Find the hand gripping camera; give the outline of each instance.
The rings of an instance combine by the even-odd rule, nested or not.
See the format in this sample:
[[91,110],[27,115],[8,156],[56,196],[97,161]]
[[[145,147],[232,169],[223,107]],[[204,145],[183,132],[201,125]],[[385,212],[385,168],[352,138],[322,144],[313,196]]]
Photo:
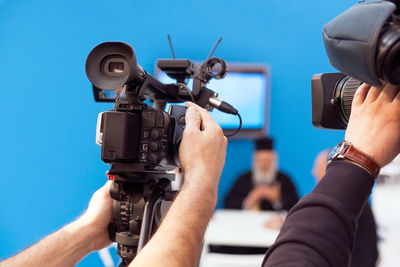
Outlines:
[[329,73],[314,75],[312,79],[312,119],[313,125],[320,128],[345,129],[351,112],[351,105],[356,89],[364,82],[374,86],[382,86],[383,81],[396,85],[400,85],[400,0],[390,1],[362,1],[348,9],[325,25],[323,31],[323,40],[330,63],[343,73]]
[[[191,101],[210,111],[215,107],[222,111],[240,116],[237,110],[227,103],[218,99],[218,94],[206,87],[211,78],[221,79],[226,75],[227,66],[224,60],[212,56],[199,66],[186,59],[157,60],[158,67],[178,82],[171,84],[165,84],[160,82],[145,71],[136,61],[134,50],[127,44],[119,42],[105,42],[95,47],[89,54],[86,61],[86,74],[93,86],[93,90],[96,101],[115,102],[114,109],[99,114],[96,139],[97,143],[101,145],[101,160],[112,165],[107,176],[114,181],[110,193],[113,200],[113,222],[109,227],[110,238],[118,243],[118,254],[122,259],[121,266],[128,265],[150,238],[158,226],[175,193],[171,187],[171,183],[176,177],[170,171],[179,166],[178,151],[185,124],[186,107],[179,105],[171,105],[168,112],[164,111],[167,103],[176,103]],[[189,78],[193,79],[193,87],[191,91],[185,83]]]

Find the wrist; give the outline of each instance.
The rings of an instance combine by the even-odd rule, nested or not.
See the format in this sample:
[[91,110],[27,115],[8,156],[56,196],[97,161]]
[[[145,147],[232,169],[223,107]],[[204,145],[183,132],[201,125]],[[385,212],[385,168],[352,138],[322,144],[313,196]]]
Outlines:
[[97,250],[98,249],[95,240],[103,233],[96,226],[95,222],[86,217],[84,213],[82,216],[65,227],[65,230],[69,231],[75,238],[74,239],[77,247],[81,249],[87,254]]
[[220,176],[219,174],[211,173],[211,172],[198,169],[192,169],[189,171],[185,171],[183,177],[183,181],[182,190],[194,190],[202,193],[207,192],[207,194],[212,194],[216,196],[218,189],[218,184]]
[[199,206],[199,203],[202,203],[202,206],[206,208],[210,208],[214,209],[217,202],[218,189],[218,185],[216,181],[210,182],[205,180],[208,180],[202,178],[205,177],[197,174],[199,173],[193,174],[188,173],[184,175],[184,181],[181,189],[179,194],[187,196],[188,201],[192,202]]
[[364,150],[362,151],[354,146],[351,142],[344,140],[335,147],[332,151],[328,157],[328,162],[336,160],[344,160],[348,162],[358,166],[364,169],[372,176],[376,178],[379,173],[380,169],[380,165],[375,159],[372,155]]

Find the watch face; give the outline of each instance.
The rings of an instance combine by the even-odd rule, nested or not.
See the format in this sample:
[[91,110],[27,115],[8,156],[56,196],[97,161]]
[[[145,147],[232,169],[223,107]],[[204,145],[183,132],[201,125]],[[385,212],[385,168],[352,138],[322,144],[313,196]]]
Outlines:
[[337,158],[337,157],[343,149],[345,145],[345,143],[347,142],[343,141],[341,142],[333,148],[328,156],[327,161],[330,162],[334,159]]

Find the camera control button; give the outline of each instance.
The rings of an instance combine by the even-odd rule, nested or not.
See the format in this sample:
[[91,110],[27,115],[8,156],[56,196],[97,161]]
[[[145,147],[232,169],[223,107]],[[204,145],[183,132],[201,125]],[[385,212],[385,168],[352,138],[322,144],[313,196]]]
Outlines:
[[152,141],[149,145],[150,151],[155,152],[159,150],[159,146],[157,142]]
[[160,132],[158,130],[154,129],[152,129],[150,135],[151,138],[154,139],[158,139],[160,136]]
[[148,145],[149,144],[146,143],[142,144],[142,149],[143,151],[147,151],[148,149]]
[[148,161],[150,164],[154,164],[158,163],[158,158],[157,154],[154,153],[150,153],[148,157]]
[[141,153],[140,156],[140,160],[143,161],[147,161],[148,156],[147,153]]

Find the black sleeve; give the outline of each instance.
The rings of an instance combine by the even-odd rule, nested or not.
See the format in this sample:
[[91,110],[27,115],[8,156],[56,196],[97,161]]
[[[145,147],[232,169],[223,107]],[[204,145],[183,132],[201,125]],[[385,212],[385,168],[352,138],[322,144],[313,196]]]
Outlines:
[[357,231],[356,231],[354,248],[352,254],[350,267],[375,267],[378,256],[377,241],[376,225],[375,220],[370,206],[367,202],[359,218],[358,223]]
[[282,173],[279,174],[279,179],[281,183],[281,197],[282,207],[283,209],[288,211],[289,210],[298,202],[299,198],[297,192],[293,183],[289,176],[286,175]]
[[280,232],[273,246],[268,250],[263,262],[263,266],[316,266],[321,267],[325,266],[344,267],[349,265],[350,255],[353,246],[354,236],[359,215],[367,200],[374,183],[373,177],[364,169],[345,161],[336,161],[328,165],[326,175],[310,194],[301,199],[290,211]]
[[242,209],[242,204],[248,193],[250,192],[251,188],[251,172],[248,172],[241,175],[237,179],[229,192],[226,196],[224,200],[225,208],[228,209]]

